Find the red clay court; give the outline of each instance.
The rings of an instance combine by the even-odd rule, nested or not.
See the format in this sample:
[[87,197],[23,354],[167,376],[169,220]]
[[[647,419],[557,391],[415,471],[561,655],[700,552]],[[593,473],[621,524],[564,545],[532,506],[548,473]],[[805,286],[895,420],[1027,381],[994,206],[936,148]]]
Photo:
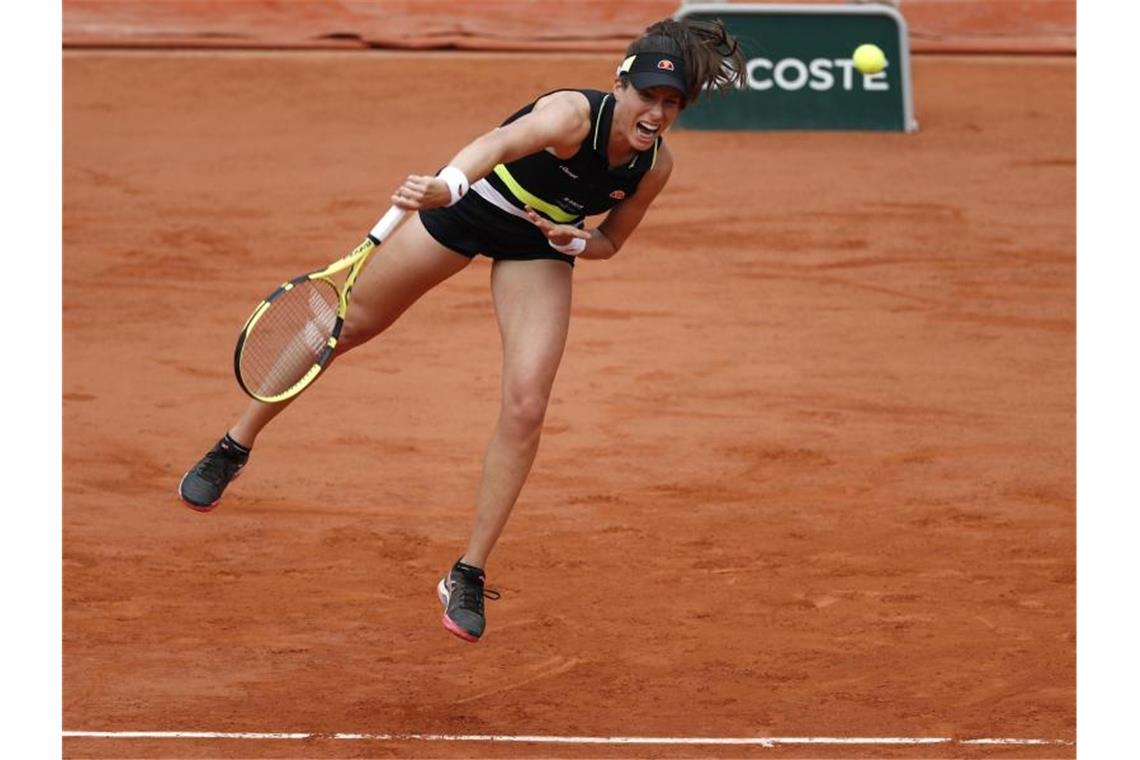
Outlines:
[[[387,206],[388,193],[406,173],[428,171],[538,93],[559,86],[606,86],[614,66],[613,53],[66,49],[64,58],[64,492],[63,729],[114,734],[65,738],[66,757],[1071,757],[1075,756],[1075,57],[916,54],[913,66],[919,133],[670,133],[677,166],[669,186],[616,259],[578,264],[570,336],[537,464],[487,572],[503,600],[488,604],[489,633],[474,647],[443,630],[432,587],[465,543],[480,460],[497,411],[499,347],[483,259],[430,294],[380,339],[345,358],[259,441],[255,458],[215,513],[202,517],[178,505],[177,479],[245,402],[231,375],[233,341],[250,308],[279,281],[350,250]],[[518,737],[939,738],[939,742],[717,744],[539,743]],[[208,732],[229,738],[136,736],[128,732]]]

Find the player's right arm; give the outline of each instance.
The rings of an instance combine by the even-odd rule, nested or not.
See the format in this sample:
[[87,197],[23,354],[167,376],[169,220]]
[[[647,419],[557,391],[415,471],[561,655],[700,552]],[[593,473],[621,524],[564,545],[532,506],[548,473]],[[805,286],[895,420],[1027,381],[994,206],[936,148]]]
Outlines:
[[[506,125],[497,128],[481,136],[460,150],[449,163],[464,173],[471,183],[486,176],[500,163],[507,163],[548,148],[559,154],[573,154],[590,131],[590,106],[585,96],[576,91],[564,91],[551,94],[539,100],[531,112]],[[437,177],[413,175],[408,177],[392,197],[392,202],[404,209],[421,209],[445,206],[452,200],[446,181]]]

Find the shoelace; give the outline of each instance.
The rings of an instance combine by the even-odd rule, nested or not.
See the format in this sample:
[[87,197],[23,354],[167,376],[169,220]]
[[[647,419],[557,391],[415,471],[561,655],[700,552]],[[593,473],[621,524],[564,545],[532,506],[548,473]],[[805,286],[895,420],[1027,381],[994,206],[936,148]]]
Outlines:
[[457,596],[455,603],[460,608],[474,612],[479,615],[483,615],[484,611],[483,599],[499,600],[502,595],[497,591],[484,588],[482,579],[473,578],[460,576],[460,580],[452,583],[452,593]]
[[217,485],[232,477],[244,464],[233,459],[219,451],[210,451],[196,469],[196,473],[203,478]]

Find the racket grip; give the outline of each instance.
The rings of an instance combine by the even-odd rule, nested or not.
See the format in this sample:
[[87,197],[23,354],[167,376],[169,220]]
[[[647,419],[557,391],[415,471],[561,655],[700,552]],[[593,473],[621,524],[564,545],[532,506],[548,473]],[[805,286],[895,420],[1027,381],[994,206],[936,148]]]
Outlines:
[[392,206],[375,225],[368,236],[378,245],[385,240],[402,220],[407,211],[396,206]]

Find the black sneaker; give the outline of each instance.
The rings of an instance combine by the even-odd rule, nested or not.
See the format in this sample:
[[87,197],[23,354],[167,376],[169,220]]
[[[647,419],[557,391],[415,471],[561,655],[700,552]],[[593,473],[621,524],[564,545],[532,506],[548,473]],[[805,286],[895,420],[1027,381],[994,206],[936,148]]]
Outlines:
[[469,642],[477,642],[485,630],[484,597],[494,600],[501,598],[497,591],[484,589],[485,577],[483,570],[457,561],[449,572],[438,584],[437,592],[444,609],[442,620],[444,626],[455,635]]
[[249,451],[239,446],[227,434],[190,470],[183,477],[179,486],[179,494],[182,501],[191,508],[200,512],[210,512],[220,499],[226,487],[240,472],[248,460]]

